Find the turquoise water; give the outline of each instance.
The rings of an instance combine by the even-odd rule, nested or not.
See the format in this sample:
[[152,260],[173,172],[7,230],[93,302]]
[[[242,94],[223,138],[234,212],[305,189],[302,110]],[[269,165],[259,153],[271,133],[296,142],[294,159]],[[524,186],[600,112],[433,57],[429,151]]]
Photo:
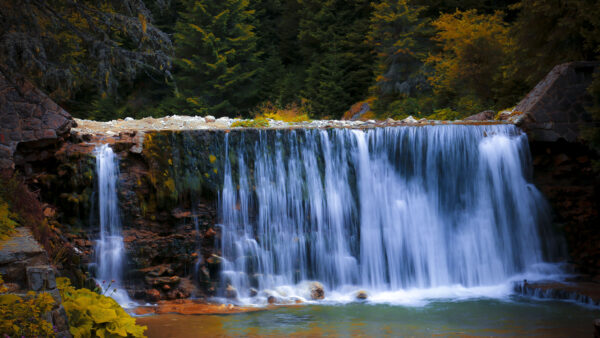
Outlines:
[[532,336],[555,337],[593,337],[593,320],[600,317],[600,309],[587,307],[567,302],[530,300],[516,297],[506,301],[494,300],[481,300],[433,302],[421,307],[410,307],[362,303],[354,303],[343,305],[309,305],[293,307],[284,307],[273,310],[233,315],[209,315],[189,316],[172,314],[138,318],[139,322],[150,327],[146,334],[150,337],[244,336],[408,336],[417,337],[440,336]]

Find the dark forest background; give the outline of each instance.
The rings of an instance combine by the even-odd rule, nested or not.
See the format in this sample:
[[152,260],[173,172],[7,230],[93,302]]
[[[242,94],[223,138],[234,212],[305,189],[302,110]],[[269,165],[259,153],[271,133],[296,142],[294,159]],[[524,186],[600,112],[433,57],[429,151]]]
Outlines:
[[400,118],[408,116],[453,119],[490,109],[495,110],[510,108],[557,64],[569,61],[597,59],[600,52],[600,3],[596,0],[320,0],[129,0],[121,1],[53,0],[2,1],[0,9],[0,63],[7,69],[27,76],[76,117],[103,120],[118,118],[173,115],[255,116],[266,109],[295,109],[306,113],[312,118],[339,118],[354,103],[364,101],[370,104],[376,116]]

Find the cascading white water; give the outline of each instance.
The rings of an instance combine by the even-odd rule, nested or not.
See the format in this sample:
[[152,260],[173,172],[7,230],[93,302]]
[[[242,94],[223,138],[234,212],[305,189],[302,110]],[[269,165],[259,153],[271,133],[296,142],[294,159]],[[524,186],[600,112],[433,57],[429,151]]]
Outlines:
[[131,302],[126,291],[121,288],[123,267],[125,252],[123,238],[121,234],[121,223],[118,203],[117,186],[119,174],[118,159],[108,144],[102,144],[95,149],[96,161],[96,171],[98,179],[98,210],[100,230],[95,249],[97,269],[97,282],[102,288],[104,294],[110,296],[122,305],[128,306]]
[[247,299],[251,287],[261,290],[270,290],[294,285],[305,280],[317,280],[333,291],[366,289],[373,293],[415,288],[426,289],[457,285],[464,287],[478,287],[502,283],[544,261],[543,245],[538,226],[547,220],[548,210],[541,194],[529,181],[530,158],[526,136],[512,125],[476,126],[447,126],[395,127],[360,130],[339,129],[292,131],[262,131],[255,144],[250,144],[239,134],[225,137],[224,180],[219,202],[222,232],[220,245],[224,259],[222,266],[222,283],[234,285],[242,299]]

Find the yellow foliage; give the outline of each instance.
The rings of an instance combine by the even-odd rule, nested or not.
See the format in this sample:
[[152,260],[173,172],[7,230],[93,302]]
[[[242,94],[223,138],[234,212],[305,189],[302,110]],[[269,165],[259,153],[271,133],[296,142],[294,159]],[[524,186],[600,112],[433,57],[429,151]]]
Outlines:
[[122,309],[117,302],[113,299],[84,288],[80,289],[75,289],[67,278],[57,278],[57,283],[69,321],[71,334],[76,338],[97,336],[100,337],[143,337],[147,327],[136,325],[135,319]]
[[173,179],[174,178],[169,177],[164,183],[165,187],[171,192],[174,192],[175,190],[175,183]]
[[211,164],[215,162],[216,160],[216,156],[215,156],[211,154],[210,156],[209,154],[209,159]]
[[145,33],[146,33],[147,29],[147,20],[145,16],[141,13],[139,13],[138,16],[138,18],[142,26],[142,32]]
[[44,314],[51,310],[55,302],[53,298],[47,293],[37,293],[30,291],[24,298],[13,294],[4,294],[7,290],[0,274],[0,332],[7,336],[20,337],[54,337],[55,334],[50,323],[43,319]]
[[258,107],[254,117],[258,118],[271,119],[291,123],[311,121],[308,115],[308,109],[304,100],[299,107],[296,103],[294,103],[283,108],[277,106],[271,102],[267,102],[263,104]]
[[475,10],[462,11],[458,10],[454,13],[444,14],[431,24],[438,30],[433,40],[440,45],[443,52],[431,55],[426,59],[426,63],[436,69],[429,79],[437,92],[454,92],[465,89],[475,94],[480,98],[489,99],[493,96],[494,81],[500,80],[502,73],[502,68],[513,45],[509,32],[508,26],[503,19],[504,12],[496,12],[492,14],[480,14]]

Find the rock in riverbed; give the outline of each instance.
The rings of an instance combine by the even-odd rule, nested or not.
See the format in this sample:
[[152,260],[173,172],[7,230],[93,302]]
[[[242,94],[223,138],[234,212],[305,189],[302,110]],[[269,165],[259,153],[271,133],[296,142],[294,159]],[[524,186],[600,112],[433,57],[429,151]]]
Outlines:
[[324,299],[324,288],[322,284],[318,282],[312,282],[309,287],[310,291],[311,299],[315,300],[319,300]]
[[357,292],[356,297],[357,299],[362,300],[366,300],[368,297],[368,295],[366,291],[362,290],[361,290]]
[[228,285],[225,291],[225,297],[228,298],[232,299],[237,298],[237,291],[232,285]]

